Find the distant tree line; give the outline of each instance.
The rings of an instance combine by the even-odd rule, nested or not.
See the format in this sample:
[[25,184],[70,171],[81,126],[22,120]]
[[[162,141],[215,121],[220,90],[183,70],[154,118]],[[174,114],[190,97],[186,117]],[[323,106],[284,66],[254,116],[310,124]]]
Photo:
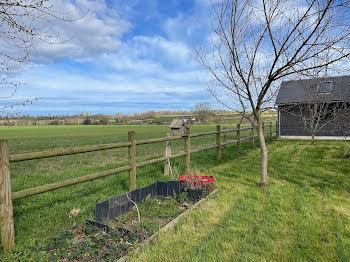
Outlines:
[[38,115],[34,116],[28,115],[18,115],[11,118],[5,117],[0,117],[0,126],[11,126],[46,125],[97,125],[120,124],[169,124],[173,118],[184,116],[191,116],[195,117],[197,123],[208,123],[210,118],[216,121],[222,118],[221,114],[229,113],[229,111],[221,110],[211,110],[211,109],[208,103],[201,103],[196,105],[192,111],[149,111],[144,113],[128,114],[95,114],[83,113],[71,115]]

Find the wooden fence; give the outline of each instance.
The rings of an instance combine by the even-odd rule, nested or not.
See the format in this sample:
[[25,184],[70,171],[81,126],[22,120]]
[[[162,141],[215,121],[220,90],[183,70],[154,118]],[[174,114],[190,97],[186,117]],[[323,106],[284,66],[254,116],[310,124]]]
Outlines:
[[[184,165],[186,174],[190,174],[190,155],[199,152],[216,148],[216,156],[217,160],[221,160],[221,148],[236,143],[239,151],[241,142],[249,140],[252,147],[254,147],[254,140],[257,136],[254,133],[255,129],[253,126],[241,128],[239,123],[236,129],[227,129],[221,130],[221,126],[217,125],[216,131],[206,132],[191,134],[188,128],[185,135],[179,136],[172,136],[142,140],[136,140],[135,131],[128,131],[128,142],[78,147],[67,149],[57,149],[49,151],[8,155],[8,144],[7,140],[0,140],[0,197],[1,235],[1,241],[3,248],[11,248],[15,246],[14,225],[12,200],[23,198],[80,183],[127,171],[129,172],[129,191],[136,189],[136,169],[161,162],[165,163],[164,173],[167,174],[169,170],[167,166],[170,160],[175,158],[184,157]],[[128,148],[128,165],[121,167],[83,176],[36,187],[16,192],[11,192],[10,173],[10,163],[14,162],[25,161],[68,155],[126,147]],[[167,142],[166,156],[138,163],[136,161],[136,146],[141,145],[154,143]],[[216,135],[216,144],[191,150],[190,143],[190,139],[192,138],[210,135]],[[184,152],[175,154],[171,154],[171,150],[169,150],[170,141],[177,140],[184,139]],[[271,141],[274,133],[277,133],[277,127],[273,133],[273,126],[271,121],[268,125],[264,125],[264,134],[267,135]],[[230,132],[236,132],[236,140],[226,141],[226,134]],[[249,137],[241,137],[241,131],[250,130]],[[224,141],[220,142],[223,135]]]

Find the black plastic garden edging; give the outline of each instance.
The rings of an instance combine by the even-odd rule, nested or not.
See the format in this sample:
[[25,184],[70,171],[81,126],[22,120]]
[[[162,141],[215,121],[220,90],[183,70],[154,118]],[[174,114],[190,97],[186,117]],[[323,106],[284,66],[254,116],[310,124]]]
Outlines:
[[167,197],[173,197],[175,192],[177,195],[181,193],[180,185],[180,181],[172,181],[162,182],[158,181],[145,187],[128,192],[111,198],[105,201],[96,204],[95,213],[95,218],[96,222],[101,223],[104,221],[109,221],[116,217],[120,216],[128,212],[132,209],[134,205],[133,201],[138,204],[149,195],[153,198],[160,199]]

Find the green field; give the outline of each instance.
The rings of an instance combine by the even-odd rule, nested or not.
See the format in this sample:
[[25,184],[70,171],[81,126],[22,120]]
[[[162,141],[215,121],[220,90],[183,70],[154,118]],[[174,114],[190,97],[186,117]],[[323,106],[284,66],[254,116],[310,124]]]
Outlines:
[[[204,173],[214,175],[219,193],[150,244],[137,251],[132,257],[131,261],[350,261],[350,161],[341,157],[348,143],[343,141],[318,141],[314,147],[307,141],[276,141],[268,144],[269,156],[269,187],[259,188],[259,147],[251,149],[248,143],[243,143],[241,152],[237,152],[235,145],[229,146],[226,151],[222,149],[222,161],[215,161],[215,149],[191,155],[191,164]],[[87,218],[93,218],[93,211],[95,203],[128,190],[128,174],[124,173],[14,201],[15,226],[17,246],[14,250],[0,253],[0,261],[42,261],[46,259],[40,248],[44,244],[56,233],[72,226],[74,222],[81,223]],[[8,138],[11,154],[44,150],[56,147],[67,147],[91,144],[127,141],[127,130],[135,129],[138,139],[166,136],[167,126],[53,126],[49,127],[21,127],[0,129],[1,138]],[[127,153],[120,150],[98,152],[11,164],[12,187],[14,191],[82,175],[123,165]],[[156,181],[167,179],[162,174],[163,164],[137,169],[138,188]],[[139,160],[163,154],[165,143],[137,146]],[[215,143],[215,135],[191,140],[193,147]],[[214,130],[216,125],[192,126],[191,132],[196,132]],[[74,207],[82,210],[76,219],[70,218],[68,214]],[[175,150],[182,150],[183,145],[182,141],[174,145]],[[183,158],[176,161],[181,171]]]
[[[63,229],[70,226],[75,222],[83,222],[85,218],[92,219],[95,203],[127,191],[128,187],[128,177],[127,172],[115,175],[23,199],[14,200],[14,212],[17,249],[22,251],[46,242],[52,236]],[[137,139],[143,139],[161,137],[165,137],[169,130],[168,126],[110,126],[47,126],[25,127],[0,127],[0,138],[9,140],[9,148],[10,154],[33,152],[61,148],[127,141],[127,132],[135,129]],[[127,158],[127,149],[125,148],[37,160],[11,163],[10,170],[11,175],[12,191],[17,191],[105,170],[124,165]],[[155,181],[167,179],[162,174],[164,165],[160,164],[138,169],[137,174],[137,186],[142,187]],[[164,155],[165,143],[158,143],[147,145],[137,146],[137,157],[138,161]],[[192,148],[215,143],[215,135],[191,139]],[[190,133],[215,130],[215,125],[193,125]],[[184,150],[183,141],[173,141],[172,145],[174,153]],[[81,214],[75,219],[68,218],[69,211],[74,208],[81,208]],[[234,139],[236,134],[231,134],[227,139]],[[179,159],[180,166],[183,160]]]

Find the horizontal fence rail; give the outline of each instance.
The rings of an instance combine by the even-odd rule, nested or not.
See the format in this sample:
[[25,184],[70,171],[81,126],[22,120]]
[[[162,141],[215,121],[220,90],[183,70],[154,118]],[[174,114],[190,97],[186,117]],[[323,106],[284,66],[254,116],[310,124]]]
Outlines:
[[218,147],[218,145],[214,145],[212,146],[204,147],[196,149],[189,151],[192,153],[196,153],[208,150],[213,149]]
[[136,167],[142,167],[158,163],[165,161],[169,159],[169,160],[181,157],[186,155],[187,154],[183,152],[181,153],[180,153],[169,156],[159,158],[150,160],[144,162],[138,163],[137,162]]
[[[220,125],[216,125],[216,131],[205,132],[190,134],[189,129],[182,135],[172,136],[142,140],[136,140],[134,131],[128,132],[128,142],[123,142],[70,148],[66,149],[56,149],[48,151],[8,155],[8,147],[7,140],[0,140],[0,196],[1,233],[1,243],[4,248],[12,248],[15,244],[14,238],[13,213],[12,200],[19,199],[73,185],[116,174],[129,171],[129,190],[136,189],[136,170],[139,168],[159,163],[164,162],[164,175],[169,174],[170,160],[182,157],[184,157],[185,172],[190,175],[190,156],[191,154],[213,149],[216,149],[216,156],[217,160],[221,160],[221,146],[226,150],[226,146],[237,143],[237,150],[240,150],[240,146],[241,142],[250,140],[251,147],[254,147],[254,140],[258,137],[255,133],[257,127],[253,125],[241,128],[239,123],[236,129],[221,129]],[[82,176],[15,192],[11,192],[10,173],[10,163],[24,161],[62,156],[106,150],[118,148],[128,148],[128,165],[108,170]],[[137,163],[136,160],[136,146],[155,143],[166,142],[165,156]],[[210,135],[216,135],[216,144],[208,146],[191,149],[190,142],[191,138],[201,137]],[[184,139],[184,151],[176,154],[171,154],[171,141]],[[263,124],[263,132],[272,140],[273,133],[278,134],[276,121],[276,131],[273,131],[273,126],[271,121],[268,125]],[[226,133],[236,133],[236,139],[227,141]],[[241,137],[241,132],[246,130],[250,132],[248,137]],[[223,141],[220,140],[223,135]]]
[[197,137],[211,135],[218,134],[218,132],[216,131],[212,131],[208,132],[201,132],[203,133],[190,134],[190,137]]
[[48,151],[29,153],[10,155],[9,160],[11,162],[16,162],[30,160],[46,158],[69,155],[97,151],[127,147],[131,145],[131,143],[129,142],[122,142],[120,143],[108,144],[79,147],[68,149],[59,149]]
[[236,143],[239,141],[237,140],[230,140],[232,141],[228,141],[221,144],[221,146],[225,146]]
[[129,166],[125,166],[123,167],[117,168],[88,175],[75,178],[62,181],[33,188],[20,191],[12,193],[12,198],[13,200],[22,198],[50,191],[68,186],[85,182],[99,178],[100,178],[114,174],[116,174],[130,170],[132,168]]
[[170,136],[172,137],[167,137],[159,138],[144,140],[136,140],[136,145],[139,145],[148,144],[162,142],[176,140],[183,139],[183,136]]

